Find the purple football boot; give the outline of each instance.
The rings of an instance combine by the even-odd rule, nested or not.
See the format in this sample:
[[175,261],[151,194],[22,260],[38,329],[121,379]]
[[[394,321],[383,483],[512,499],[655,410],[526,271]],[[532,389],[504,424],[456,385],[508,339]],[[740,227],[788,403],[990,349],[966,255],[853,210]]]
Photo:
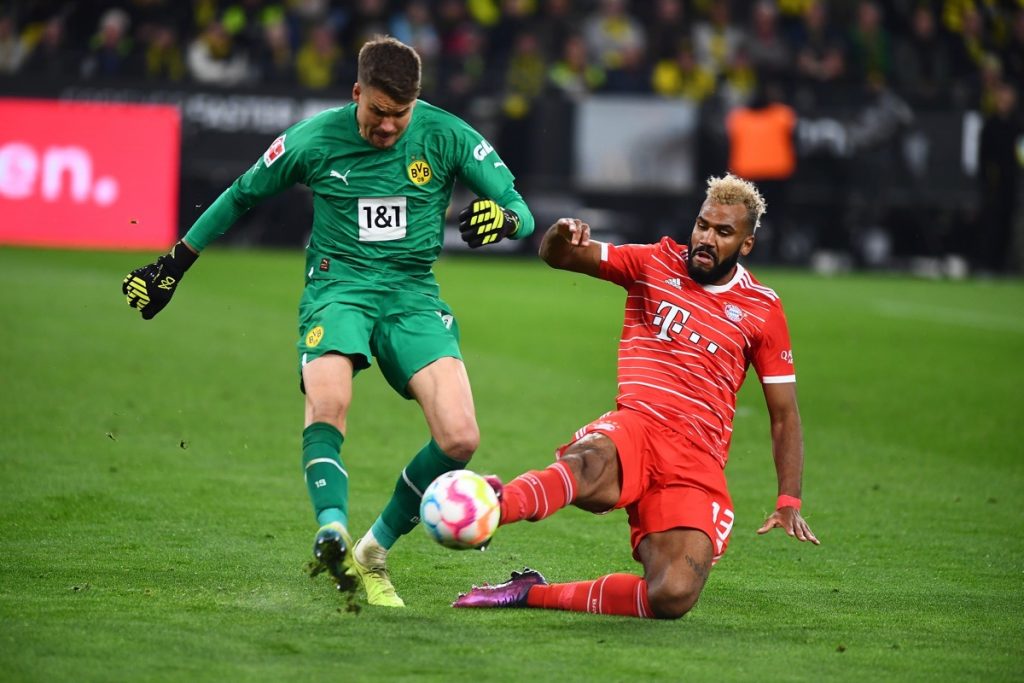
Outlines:
[[539,572],[525,567],[522,572],[512,571],[510,580],[496,586],[485,585],[480,587],[475,586],[468,592],[459,596],[452,606],[458,608],[487,608],[510,607],[525,607],[527,596],[531,588],[536,585],[548,585],[545,579]]
[[504,486],[501,479],[495,475],[483,475],[483,478],[486,482],[494,491],[499,501],[502,499],[503,491]]

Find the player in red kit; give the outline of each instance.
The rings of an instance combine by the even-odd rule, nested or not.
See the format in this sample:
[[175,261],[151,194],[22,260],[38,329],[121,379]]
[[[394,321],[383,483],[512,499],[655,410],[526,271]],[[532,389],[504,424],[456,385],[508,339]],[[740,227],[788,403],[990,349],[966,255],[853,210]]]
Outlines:
[[678,618],[694,607],[712,566],[726,550],[735,518],[724,474],[731,439],[736,397],[750,364],[760,378],[769,413],[779,495],[775,510],[757,531],[762,534],[777,527],[799,540],[820,543],[800,514],[803,461],[803,440],[795,388],[795,374],[788,328],[778,294],[756,281],[738,260],[750,253],[765,204],[755,185],[730,175],[711,179],[687,246],[665,237],[655,244],[618,246],[590,240],[588,224],[564,217],[549,228],[540,247],[541,257],[551,266],[615,282],[626,290],[625,316],[619,348],[617,408],[579,430],[571,442],[558,449],[556,462],[544,470],[526,472],[503,486],[493,477],[492,483],[501,493],[501,525],[523,520],[537,521],[570,504],[595,513],[623,507],[627,510],[634,558],[643,565],[644,575],[614,574],[576,583],[550,584],[536,571],[513,572],[511,580],[497,586],[475,587],[455,601],[454,607],[535,607],[652,618]]

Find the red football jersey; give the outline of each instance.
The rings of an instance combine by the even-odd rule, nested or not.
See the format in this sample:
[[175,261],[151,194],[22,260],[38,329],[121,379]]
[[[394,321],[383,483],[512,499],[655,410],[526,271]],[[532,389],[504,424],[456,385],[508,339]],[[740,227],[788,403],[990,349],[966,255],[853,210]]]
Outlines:
[[749,365],[753,365],[762,383],[796,382],[789,333],[780,299],[772,289],[763,286],[740,264],[733,278],[725,285],[700,285],[687,275],[687,247],[665,236],[658,244],[622,245],[601,244],[600,277],[624,287],[627,292],[623,330],[618,353],[618,406],[650,413],[710,453],[724,467],[728,457],[737,394]]

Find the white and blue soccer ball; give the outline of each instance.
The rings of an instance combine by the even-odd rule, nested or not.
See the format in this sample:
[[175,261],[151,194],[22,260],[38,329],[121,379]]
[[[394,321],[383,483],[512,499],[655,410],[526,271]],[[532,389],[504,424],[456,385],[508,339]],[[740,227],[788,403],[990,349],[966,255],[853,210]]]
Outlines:
[[444,473],[433,481],[424,492],[420,506],[420,518],[429,536],[445,547],[456,549],[475,549],[485,546],[498,526],[500,517],[500,505],[496,493],[483,477],[469,470],[462,469]]

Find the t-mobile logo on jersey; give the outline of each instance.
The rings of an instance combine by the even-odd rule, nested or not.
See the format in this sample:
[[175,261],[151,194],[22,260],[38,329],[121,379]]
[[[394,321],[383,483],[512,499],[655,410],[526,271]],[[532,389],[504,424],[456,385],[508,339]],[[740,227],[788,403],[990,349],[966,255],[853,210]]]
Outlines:
[[[675,341],[669,332],[678,335],[683,332],[684,325],[692,313],[674,304],[662,300],[659,304],[657,313],[652,320],[652,324],[660,329],[655,338],[667,341]],[[692,344],[700,344],[705,340],[700,334],[691,331],[687,338]],[[719,347],[716,343],[708,341],[705,348],[712,354],[716,353]]]
[[658,313],[653,317],[652,324],[660,328],[657,338],[667,341],[672,341],[672,337],[668,333],[670,329],[674,334],[678,334],[682,332],[684,324],[691,314],[687,311],[675,305],[665,301],[660,301],[658,308]]

